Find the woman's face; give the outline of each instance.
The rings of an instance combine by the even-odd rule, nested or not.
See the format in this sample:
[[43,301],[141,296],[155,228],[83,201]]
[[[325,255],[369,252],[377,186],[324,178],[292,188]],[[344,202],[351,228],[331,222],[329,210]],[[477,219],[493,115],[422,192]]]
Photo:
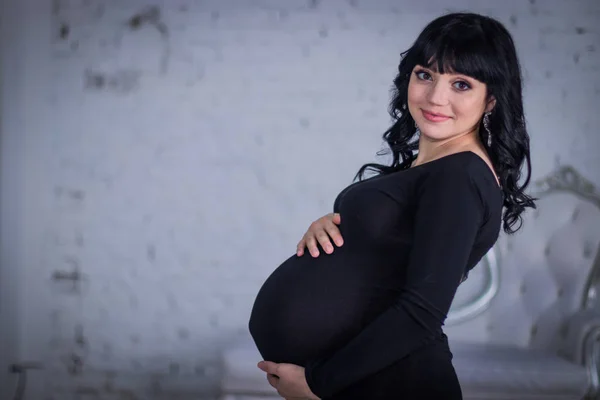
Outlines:
[[487,92],[485,84],[473,78],[464,75],[450,73],[440,74],[430,69],[417,65],[412,71],[408,87],[408,108],[423,136],[432,141],[445,141],[477,130],[484,112],[489,111],[493,108],[495,101],[486,102]]

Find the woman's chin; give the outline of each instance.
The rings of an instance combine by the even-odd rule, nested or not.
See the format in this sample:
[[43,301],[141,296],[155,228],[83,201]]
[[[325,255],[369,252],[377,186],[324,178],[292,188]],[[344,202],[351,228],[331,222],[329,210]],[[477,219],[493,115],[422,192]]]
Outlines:
[[437,129],[433,129],[429,130],[430,129],[423,131],[422,129],[421,133],[421,137],[425,137],[428,141],[435,142],[443,141],[449,139],[453,136],[452,133],[445,129],[443,130]]

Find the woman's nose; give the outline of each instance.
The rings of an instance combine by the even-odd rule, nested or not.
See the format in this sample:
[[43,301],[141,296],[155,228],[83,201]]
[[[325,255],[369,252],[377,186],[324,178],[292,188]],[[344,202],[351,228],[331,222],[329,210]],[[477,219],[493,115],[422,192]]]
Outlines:
[[437,105],[443,105],[447,104],[448,98],[448,92],[447,85],[442,82],[437,81],[434,85],[431,85],[428,92],[427,99],[430,103]]

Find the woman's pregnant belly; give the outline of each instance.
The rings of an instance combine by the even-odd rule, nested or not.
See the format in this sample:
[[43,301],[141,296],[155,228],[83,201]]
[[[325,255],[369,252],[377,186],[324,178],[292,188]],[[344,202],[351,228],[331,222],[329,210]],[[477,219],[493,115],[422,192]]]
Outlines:
[[347,251],[348,247],[340,247],[330,255],[323,253],[315,259],[307,252],[301,257],[291,256],[271,274],[260,289],[254,304],[249,323],[250,332],[264,360],[304,365],[307,361],[322,357],[342,346],[360,331],[365,324],[382,310],[397,294],[401,261],[381,252],[375,258],[360,253]]

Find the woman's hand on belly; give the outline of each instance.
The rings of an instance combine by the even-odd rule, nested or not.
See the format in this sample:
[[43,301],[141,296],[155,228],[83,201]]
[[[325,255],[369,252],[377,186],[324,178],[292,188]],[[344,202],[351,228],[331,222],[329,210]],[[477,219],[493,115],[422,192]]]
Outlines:
[[341,217],[339,213],[330,213],[314,221],[309,227],[309,228],[300,241],[297,246],[297,256],[302,256],[304,253],[304,249],[307,248],[313,257],[318,257],[320,253],[319,254],[318,244],[322,247],[327,254],[331,254],[334,249],[331,240],[339,247],[343,245],[343,239],[338,226],[341,222]]
[[280,363],[280,364],[268,361],[262,361],[258,363],[258,368],[267,373],[268,382],[277,390],[278,394],[286,399],[299,399],[320,400],[320,398],[313,393],[309,387],[306,381],[304,368],[295,364]]

